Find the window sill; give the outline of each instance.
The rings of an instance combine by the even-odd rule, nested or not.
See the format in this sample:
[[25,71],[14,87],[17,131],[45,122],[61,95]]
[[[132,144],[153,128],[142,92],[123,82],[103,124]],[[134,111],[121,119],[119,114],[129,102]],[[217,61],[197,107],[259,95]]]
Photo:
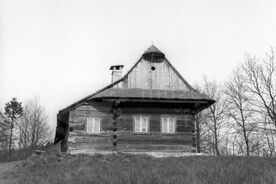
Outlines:
[[133,132],[133,134],[138,135],[136,134],[140,135],[139,134],[145,135],[143,134],[152,134],[149,132]]
[[163,134],[166,135],[176,135],[177,133],[176,132],[172,133],[169,133],[161,132],[162,136]]
[[88,133],[86,132],[87,135],[100,135],[101,133],[102,132],[98,133]]

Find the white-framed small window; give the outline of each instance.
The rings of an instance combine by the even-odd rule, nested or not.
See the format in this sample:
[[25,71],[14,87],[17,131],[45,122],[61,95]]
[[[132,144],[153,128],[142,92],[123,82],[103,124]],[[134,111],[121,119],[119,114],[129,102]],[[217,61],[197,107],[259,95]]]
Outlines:
[[172,116],[168,116],[164,117],[161,117],[161,132],[164,133],[175,133],[176,129],[176,118]]
[[95,118],[89,117],[87,118],[86,129],[87,133],[92,134],[99,134],[101,131],[101,119],[99,118]]
[[134,132],[139,133],[147,133],[149,128],[149,117],[147,116],[134,116]]

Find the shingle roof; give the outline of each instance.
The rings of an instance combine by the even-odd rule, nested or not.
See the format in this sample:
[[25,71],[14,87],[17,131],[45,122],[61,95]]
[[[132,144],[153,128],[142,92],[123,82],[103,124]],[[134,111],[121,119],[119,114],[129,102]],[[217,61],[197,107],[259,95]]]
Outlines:
[[115,98],[127,98],[156,99],[180,100],[212,100],[205,95],[192,91],[175,90],[171,91],[167,90],[151,89],[147,89],[129,88],[109,88],[89,98],[88,100],[94,99]]
[[165,54],[160,51],[156,46],[152,44],[144,53],[143,56],[148,56],[153,53],[156,55],[158,55],[160,57],[165,57]]

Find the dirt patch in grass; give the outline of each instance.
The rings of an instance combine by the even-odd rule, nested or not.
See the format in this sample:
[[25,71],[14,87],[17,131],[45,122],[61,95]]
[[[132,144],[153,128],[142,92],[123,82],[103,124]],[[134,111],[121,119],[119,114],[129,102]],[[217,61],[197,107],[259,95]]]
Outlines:
[[240,157],[221,157],[197,156],[173,158],[155,158],[150,156],[140,155],[119,154],[95,155],[79,155],[57,154],[49,154],[40,156],[34,156],[27,160],[20,163],[13,171],[8,173],[7,178],[11,178],[9,183],[46,184],[44,183],[59,184],[75,184],[79,183],[84,184],[98,183],[126,184],[170,184],[168,183],[176,184],[180,183],[195,184],[253,184],[255,183],[270,184],[276,183],[276,158]]

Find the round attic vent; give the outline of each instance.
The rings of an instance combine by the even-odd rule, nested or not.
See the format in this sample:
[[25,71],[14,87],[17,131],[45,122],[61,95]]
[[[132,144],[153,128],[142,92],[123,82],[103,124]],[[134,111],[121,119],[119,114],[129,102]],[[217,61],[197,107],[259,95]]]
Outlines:
[[151,68],[152,72],[153,71],[156,69],[153,65]]

